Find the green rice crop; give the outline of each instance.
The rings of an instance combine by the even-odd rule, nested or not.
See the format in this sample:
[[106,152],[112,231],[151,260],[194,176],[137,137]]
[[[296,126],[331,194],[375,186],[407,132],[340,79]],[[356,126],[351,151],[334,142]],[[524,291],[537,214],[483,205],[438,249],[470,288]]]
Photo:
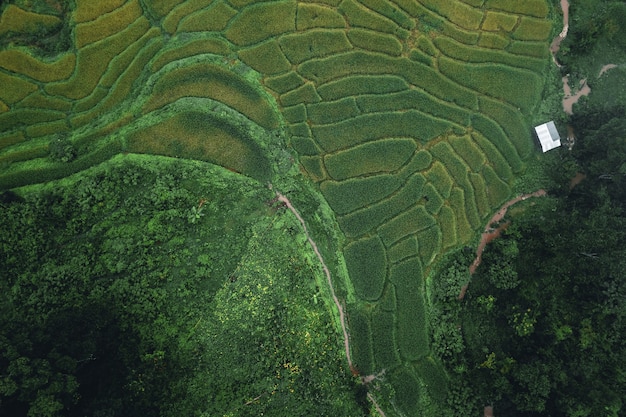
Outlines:
[[0,89],[0,100],[10,105],[20,101],[29,94],[37,90],[37,85],[28,81],[24,80],[19,77],[0,72],[0,85],[2,85],[2,89]]
[[313,136],[326,152],[331,152],[374,140],[392,137],[412,137],[424,143],[444,133],[448,129],[448,124],[416,111],[411,110],[404,112],[393,112],[369,114],[352,118],[345,121],[327,125],[312,127]]
[[290,123],[294,123],[305,122],[307,118],[307,114],[306,107],[302,104],[295,105],[297,106],[286,107],[282,109],[282,113],[286,121]]
[[[308,124],[305,122],[301,123],[297,123],[288,125],[288,131],[290,135],[290,136],[303,137],[311,137],[311,131]],[[317,143],[316,146],[318,146]]]
[[37,33],[40,28],[44,30],[51,29],[60,26],[62,23],[58,17],[47,14],[41,14],[28,11],[21,8],[13,4],[7,4],[0,16],[0,36],[8,32],[25,35]]
[[138,1],[130,1],[125,4],[106,14],[94,20],[88,22],[77,24],[74,32],[74,36],[76,47],[80,49],[86,45],[108,38],[120,32],[142,16],[142,10]]
[[[402,213],[379,227],[378,232],[385,245],[389,246],[406,236],[435,225],[435,220],[426,210],[423,205],[414,206],[410,209]],[[420,246],[421,249],[421,241]]]
[[381,95],[364,95],[357,98],[358,106],[365,112],[374,112],[415,109],[441,119],[445,119],[463,126],[468,126],[470,121],[469,112],[464,109],[452,105],[445,101],[436,99],[432,95],[417,89],[412,89],[404,91]]
[[514,41],[505,49],[510,53],[544,59],[549,55],[549,49],[545,47],[545,42]]
[[262,2],[254,4],[241,10],[231,21],[224,34],[228,40],[239,46],[246,46],[261,42],[269,37],[290,32],[295,30],[296,10],[296,1],[279,1],[277,2]]
[[334,154],[326,155],[324,160],[327,169],[330,176],[337,180],[341,180],[366,174],[381,172],[391,172],[396,170],[402,166],[413,154],[416,148],[415,142],[410,139],[389,139],[370,142]]
[[424,197],[426,201],[424,206],[428,212],[433,215],[436,215],[444,204],[444,200],[443,199],[434,186],[429,182],[424,188]]
[[454,183],[448,172],[442,163],[438,161],[435,161],[425,175],[429,182],[435,186],[440,194],[445,198],[448,198]]
[[465,135],[466,136],[460,136],[451,137],[448,141],[454,150],[454,152],[460,156],[470,168],[473,172],[478,172],[486,162],[486,157],[479,147],[469,136]]
[[457,232],[457,228],[454,211],[448,206],[444,205],[441,209],[438,215],[438,223],[441,229],[442,239],[442,248],[447,249],[454,246],[458,243]]
[[470,170],[466,163],[456,154],[451,146],[446,141],[441,141],[430,148],[430,151],[436,159],[442,161],[447,171],[449,172],[456,183],[462,184],[467,181],[467,175]]
[[[494,100],[482,96],[479,100],[479,104],[482,112],[496,122],[504,131],[507,137],[513,145],[517,153],[523,158],[527,157],[533,150],[533,141],[530,132],[530,127],[525,121],[520,112],[510,106]],[[514,152],[503,146],[502,151],[508,159]],[[513,157],[510,161],[513,166],[517,166],[517,158]]]
[[354,363],[360,374],[365,375],[369,375],[374,372],[372,352],[372,344],[370,322],[370,318],[361,310],[356,307],[348,309],[348,323],[351,330],[351,352]]
[[337,214],[342,215],[379,201],[392,193],[401,186],[401,180],[396,176],[383,174],[362,178],[354,178],[339,182],[335,181],[325,181],[320,185],[320,189],[331,207]]
[[264,82],[267,87],[276,92],[280,94],[283,94],[300,86],[304,84],[304,79],[300,75],[293,71],[287,73],[273,77],[266,78]]
[[[424,302],[424,298],[421,289],[421,270],[416,270],[414,261],[406,261],[391,268],[391,276],[397,288],[397,327],[396,338],[401,356],[404,360],[415,360],[428,353],[429,349],[429,341]],[[415,275],[420,272],[419,278]]]
[[[238,12],[224,2],[217,2],[207,9],[195,11],[187,10],[181,11],[184,17],[180,21],[177,27],[178,32],[214,31],[221,31],[225,29],[228,23]],[[194,5],[194,9],[204,5],[200,4]],[[207,0],[202,0],[205,6],[208,2]],[[185,4],[191,3],[189,0]]]
[[387,281],[383,294],[379,300],[376,305],[377,309],[388,312],[395,312],[396,308],[396,296],[395,287],[392,282]]
[[468,179],[463,186],[465,204],[466,216],[470,225],[474,229],[480,228],[481,223],[481,216],[480,216],[476,205],[475,192],[472,184]]
[[175,48],[166,49],[158,53],[156,58],[151,64],[151,71],[156,72],[162,68],[166,64],[183,58],[201,54],[210,53],[220,55],[227,55],[230,51],[230,46],[224,40],[216,38],[211,38],[209,39],[196,39],[180,45]]
[[420,405],[420,385],[415,375],[408,369],[403,367],[396,370],[391,374],[390,379],[395,391],[394,401],[405,415],[415,416],[420,415],[423,411]]
[[312,83],[308,82],[303,85],[280,96],[280,104],[283,106],[291,106],[302,103],[316,103],[322,101]]
[[0,150],[15,144],[25,141],[25,137],[23,132],[19,131],[10,133],[0,134]]
[[418,363],[414,365],[417,375],[424,383],[431,397],[438,402],[444,402],[446,398],[448,389],[448,381],[445,370],[441,364],[437,362],[431,357],[424,357],[418,361]]
[[113,36],[108,37],[105,42],[89,45],[78,50],[77,55],[77,63],[75,73],[66,81],[47,84],[45,87],[46,92],[52,95],[62,96],[74,100],[83,98],[89,95],[99,82],[102,76],[105,72],[111,60],[130,45],[140,38],[149,30],[150,26],[148,20],[142,17],[136,20],[132,25]]
[[498,63],[513,67],[523,68],[538,72],[542,71],[546,65],[547,61],[528,57],[522,58],[516,55],[510,54],[504,51],[486,49],[474,46],[468,46],[448,38],[440,37],[434,40],[436,46],[447,56],[462,61],[474,63]]
[[346,35],[345,30],[333,29],[314,29],[303,33],[289,34],[280,37],[279,43],[282,50],[289,61],[293,64],[298,64],[311,59],[322,57],[348,51],[353,48]]
[[513,171],[511,166],[496,147],[491,142],[478,132],[473,132],[471,136],[479,146],[484,154],[486,155],[487,159],[499,177],[509,181],[513,176]]
[[[24,51],[11,49],[12,50],[4,50],[0,51],[0,67],[16,73],[22,74],[28,77],[44,82],[60,81],[70,77],[74,69],[76,62],[76,55],[72,53],[68,53],[61,56],[53,62],[48,63],[35,58]],[[8,87],[8,84],[3,84],[3,89]]]
[[283,53],[278,43],[274,38],[247,49],[243,49],[238,52],[240,59],[255,70],[267,75],[279,74],[291,70],[291,65]]
[[410,30],[415,27],[415,23],[413,19],[392,3],[388,2],[383,2],[375,0],[359,0],[363,5],[393,21],[397,24],[405,29]]
[[314,156],[319,155],[320,151],[314,141],[308,136],[292,136],[290,140],[290,144],[296,151],[299,155],[303,155]]
[[475,173],[470,173],[470,180],[474,189],[474,195],[478,212],[481,218],[483,218],[489,214],[491,207],[487,197],[486,190],[486,185],[483,176],[479,174]]
[[456,232],[459,243],[466,243],[470,241],[473,234],[473,230],[466,217],[465,202],[464,191],[456,187],[451,192],[449,201],[451,207],[455,214]]
[[65,112],[69,112],[72,108],[72,103],[66,100],[61,99],[57,97],[53,97],[46,95],[43,92],[39,91],[33,93],[22,99],[16,107],[27,108],[40,108],[50,110],[55,110]]
[[431,165],[432,161],[432,156],[427,150],[421,149],[415,153],[411,161],[402,169],[410,174],[421,171],[426,170]]
[[351,43],[355,46],[370,51],[384,53],[393,56],[399,56],[402,52],[402,45],[394,36],[363,29],[352,29],[348,31],[348,37]]
[[69,128],[68,124],[66,120],[57,120],[59,121],[50,122],[39,124],[34,124],[27,127],[25,131],[29,138],[34,138],[41,137],[63,132],[68,132]]
[[369,76],[365,75],[357,75],[355,76],[349,76],[318,86],[318,94],[325,100],[335,100],[352,95],[373,94],[381,95],[383,98],[386,94],[406,90],[410,87],[402,78],[392,75]]
[[420,0],[421,3],[430,9],[445,17],[446,19],[462,28],[470,30],[474,30],[478,29],[483,18],[483,14],[480,9],[474,8],[461,2],[457,1]]
[[373,12],[353,0],[343,0],[338,8],[338,11],[345,15],[350,27],[357,27],[370,29],[379,32],[394,34],[399,28],[397,24],[391,20],[383,16]]
[[487,32],[482,32],[479,39],[478,46],[486,48],[501,50],[505,49],[510,43],[508,39],[500,34]]
[[512,32],[514,28],[518,21],[518,16],[500,12],[490,10],[486,12],[485,18],[482,24],[482,30],[486,31],[501,32]]
[[489,9],[493,9],[500,10],[516,14],[520,14],[533,16],[541,18],[546,17],[549,11],[548,3],[544,0],[526,0],[522,1],[516,0],[487,0],[485,6]]
[[357,116],[360,112],[353,97],[347,97],[336,101],[324,102],[313,104],[307,106],[308,117],[313,124],[330,124]]
[[490,203],[491,207],[497,207],[503,203],[511,194],[511,190],[509,186],[498,177],[493,169],[489,166],[485,166],[482,171],[486,186],[486,193]]
[[405,210],[413,204],[418,199],[422,197],[422,191],[425,180],[421,174],[413,174],[399,191],[388,199],[345,216],[339,217],[338,221],[341,228],[348,237],[357,237],[369,232],[390,218]]
[[442,235],[441,231],[433,221],[433,226],[418,232],[419,252],[420,257],[424,265],[429,265],[434,259],[441,249],[442,243]]
[[135,74],[136,78],[139,74],[136,69],[129,71],[129,67],[133,62],[141,61],[141,66],[140,71],[144,70],[148,61],[153,58],[156,53],[162,46],[162,40],[158,39],[147,47],[146,46],[153,38],[157,37],[161,34],[159,28],[152,28],[139,39],[131,44],[121,53],[112,59],[107,70],[103,75],[98,84],[101,87],[110,88],[117,82],[120,75],[126,72]]
[[442,29],[442,33],[460,42],[470,45],[475,45],[478,41],[480,35],[480,31],[470,31],[462,29],[456,25],[451,23],[445,20]]
[[3,133],[22,126],[27,126],[38,123],[48,122],[65,119],[66,115],[62,112],[40,109],[22,109],[18,108],[9,112],[0,113],[0,128]]
[[[114,11],[122,6],[127,0],[112,0],[104,2],[95,2],[88,0],[77,0],[75,8],[73,18],[76,23],[80,23],[93,20],[103,15]],[[152,4],[152,8],[156,8],[167,0],[156,0],[151,2]],[[170,3],[183,1],[181,0],[169,0]]]
[[541,77],[537,74],[527,70],[510,67],[498,64],[474,64],[462,63],[442,56],[439,60],[439,68],[442,73],[461,84],[480,93],[503,100],[521,109],[527,115],[539,99],[543,85]]
[[326,177],[320,157],[310,156],[301,156],[299,159],[302,165],[313,181],[317,182],[321,181]]
[[552,25],[551,21],[544,19],[538,19],[527,17],[522,17],[518,26],[513,34],[514,38],[521,40],[534,41],[546,41],[551,33]]
[[353,241],[344,248],[344,255],[350,279],[354,286],[356,294],[360,299],[370,301],[376,301],[381,297],[384,286],[386,275],[386,259],[385,248],[380,239],[376,236]]
[[371,323],[373,356],[376,370],[390,369],[400,364],[400,359],[397,353],[397,345],[395,341],[394,320],[394,313],[376,310],[372,314],[372,318]]
[[416,256],[418,253],[418,244],[417,239],[415,235],[411,235],[406,238],[399,241],[387,249],[387,254],[388,258],[391,263],[397,262],[407,258]]
[[[485,137],[489,137],[492,144],[497,148],[499,152],[506,160],[514,172],[518,172],[523,168],[523,164],[517,150],[512,144],[503,130],[497,123],[481,114],[475,114],[472,119],[472,123],[475,130],[481,133]],[[520,147],[523,145],[519,139]],[[491,157],[488,158],[491,163]],[[514,123],[514,118],[511,123]]]
[[298,6],[296,20],[296,28],[298,31],[302,31],[314,28],[344,28],[346,24],[344,19],[336,10],[316,4],[298,3]]

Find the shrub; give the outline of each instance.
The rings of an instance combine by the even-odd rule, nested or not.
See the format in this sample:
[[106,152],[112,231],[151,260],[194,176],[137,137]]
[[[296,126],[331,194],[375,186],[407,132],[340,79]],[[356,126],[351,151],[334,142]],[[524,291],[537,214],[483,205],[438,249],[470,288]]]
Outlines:
[[414,153],[416,146],[415,141],[408,139],[388,139],[365,143],[335,154],[330,154],[325,157],[325,165],[330,176],[337,180],[341,180],[366,174],[384,172],[391,172],[397,170],[408,161]]
[[344,255],[350,279],[354,286],[357,296],[363,300],[372,301],[378,300],[382,294],[386,276],[386,258],[385,249],[381,241],[377,236],[373,237],[357,240],[347,245],[344,249]]
[[346,36],[345,30],[323,29],[314,29],[303,33],[289,34],[280,37],[279,42],[281,49],[289,61],[293,64],[298,64],[311,59],[331,55],[350,50],[352,47]]
[[341,228],[348,237],[355,237],[360,236],[370,231],[384,222],[388,219],[407,209],[422,195],[422,189],[426,179],[420,174],[413,174],[400,189],[400,190],[389,198],[373,205],[339,218],[338,221]]
[[410,209],[402,213],[396,217],[386,222],[379,229],[379,234],[386,246],[388,246],[408,235],[429,227],[433,226],[435,222],[434,218],[429,214],[424,207],[420,205],[421,206],[414,206]]
[[295,30],[296,12],[296,3],[291,1],[281,1],[277,2],[265,2],[254,4],[241,10],[231,21],[224,34],[228,40],[239,46],[245,46],[258,43],[272,36],[290,32]]
[[344,18],[335,10],[315,4],[298,3],[298,7],[296,19],[296,28],[298,31],[302,31],[314,28],[344,28],[346,25]]
[[401,240],[397,242],[393,245],[387,250],[387,254],[388,258],[391,263],[395,263],[402,260],[407,258],[416,256],[418,253],[418,244],[417,239],[415,235],[411,235],[406,238]]
[[397,353],[398,348],[395,339],[395,332],[394,313],[377,310],[373,310],[371,323],[373,356],[376,371],[379,372],[384,369],[389,370],[400,364],[400,359]]

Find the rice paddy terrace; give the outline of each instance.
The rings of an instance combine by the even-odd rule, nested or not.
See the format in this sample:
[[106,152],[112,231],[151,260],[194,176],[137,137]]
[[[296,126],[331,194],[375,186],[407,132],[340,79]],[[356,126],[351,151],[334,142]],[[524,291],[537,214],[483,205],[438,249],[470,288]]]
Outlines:
[[[76,0],[74,8],[62,13],[59,1],[49,0],[32,9],[5,4],[0,21],[0,166],[1,190],[62,177],[103,161],[120,152],[148,153],[206,160],[267,183],[279,174],[273,157],[281,134],[297,154],[303,171],[318,188],[334,212],[345,238],[343,253],[353,290],[348,297],[348,310],[353,358],[362,376],[385,370],[385,378],[397,390],[392,405],[407,415],[416,415],[424,403],[441,400],[446,391],[446,375],[429,350],[427,274],[437,257],[449,249],[468,243],[493,211],[510,196],[512,183],[524,167],[524,159],[534,150],[528,120],[543,91],[543,72],[550,63],[548,39],[552,30],[547,0],[320,0],[316,1],[186,0]],[[71,41],[66,51],[47,56],[18,41],[42,30],[69,30]]]

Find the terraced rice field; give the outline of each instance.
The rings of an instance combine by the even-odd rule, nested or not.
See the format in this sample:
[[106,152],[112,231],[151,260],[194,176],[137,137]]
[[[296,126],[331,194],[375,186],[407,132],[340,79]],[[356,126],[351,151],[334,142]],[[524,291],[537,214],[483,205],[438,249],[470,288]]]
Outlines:
[[39,58],[27,48],[6,48],[0,52],[0,185],[2,189],[62,177],[102,161],[119,152],[137,152],[203,159],[268,183],[277,173],[269,147],[284,129],[289,147],[297,152],[303,172],[316,184],[335,214],[346,239],[343,252],[354,291],[347,299],[354,359],[362,375],[384,370],[399,393],[393,404],[403,412],[413,416],[428,398],[439,399],[446,386],[446,376],[432,359],[429,346],[425,275],[444,250],[468,243],[490,214],[511,195],[510,186],[533,148],[529,119],[543,88],[542,73],[549,61],[547,45],[551,27],[547,0],[320,0],[316,1],[186,0],[76,0],[73,12],[59,18],[53,11],[28,11],[5,5],[0,23],[0,34],[29,34],[39,25],[74,25],[70,50],[48,58]]

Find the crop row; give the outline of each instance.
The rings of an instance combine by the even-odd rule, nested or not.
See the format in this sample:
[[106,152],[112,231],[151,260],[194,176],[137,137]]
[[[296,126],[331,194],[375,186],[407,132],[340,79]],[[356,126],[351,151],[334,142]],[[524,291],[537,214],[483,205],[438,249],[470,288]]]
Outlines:
[[320,190],[333,210],[340,215],[344,215],[360,208],[368,206],[377,202],[388,196],[402,186],[402,180],[397,176],[389,174],[378,175],[360,178],[351,178],[340,182],[331,180],[320,183]]
[[389,246],[406,236],[435,225],[435,220],[422,205],[416,205],[396,217],[386,222],[378,228],[378,232],[385,246]]

